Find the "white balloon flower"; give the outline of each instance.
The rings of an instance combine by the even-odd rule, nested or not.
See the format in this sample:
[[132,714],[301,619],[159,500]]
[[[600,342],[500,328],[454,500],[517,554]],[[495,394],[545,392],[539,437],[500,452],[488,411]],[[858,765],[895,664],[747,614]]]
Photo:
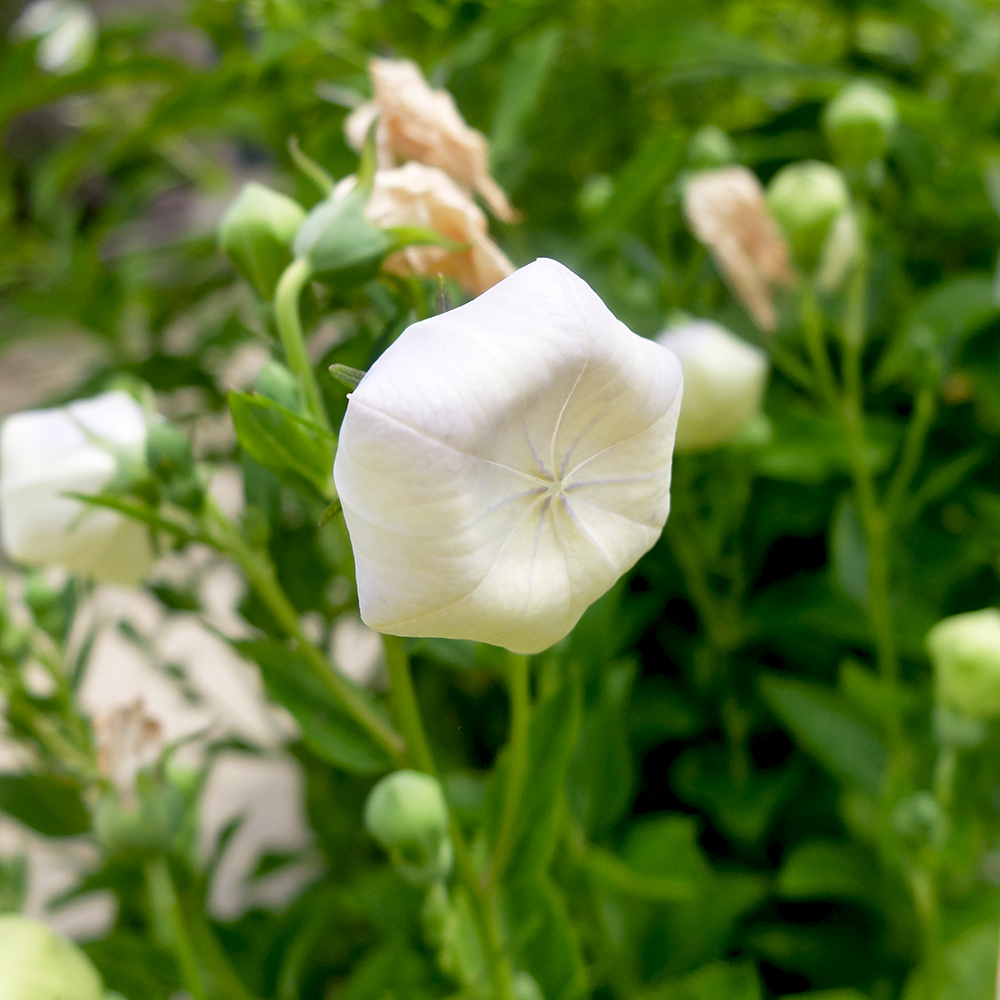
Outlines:
[[715,447],[733,437],[760,410],[769,368],[767,353],[738,338],[722,327],[709,321],[695,321],[670,329],[659,335],[656,341],[677,357],[683,371],[685,392],[677,428],[676,443],[679,452],[703,450]]
[[143,412],[138,403],[124,391],[113,391],[60,408],[22,412],[6,417],[0,425],[0,540],[10,559],[32,566],[59,565],[102,582],[134,583],[140,581],[154,560],[146,527],[112,510],[90,507],[64,493],[95,494],[107,486],[118,470],[118,460],[113,451],[121,449],[137,460],[142,456],[147,432]]
[[468,304],[411,326],[376,362],[350,397],[333,472],[355,553],[361,613],[368,626],[390,634],[470,639],[498,644],[520,653],[537,653],[566,635],[588,607],[655,543],[667,518],[673,445],[682,388],[681,368],[671,354],[626,329],[585,282],[554,260],[541,259],[515,272]]

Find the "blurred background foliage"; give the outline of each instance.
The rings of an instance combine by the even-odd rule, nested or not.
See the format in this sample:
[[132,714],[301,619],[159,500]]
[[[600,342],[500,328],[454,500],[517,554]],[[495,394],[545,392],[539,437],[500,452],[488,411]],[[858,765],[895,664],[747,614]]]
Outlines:
[[[541,942],[528,926],[521,956],[549,1000],[582,995],[692,1000],[809,994],[826,1000],[991,998],[1000,896],[1000,733],[962,756],[949,846],[932,861],[914,796],[932,784],[931,681],[923,635],[939,618],[1000,600],[1000,316],[995,268],[1000,237],[1000,12],[985,0],[727,0],[682,4],[651,0],[175,0],[95,2],[99,31],[90,62],[62,75],[37,68],[35,43],[10,36],[18,4],[0,10],[0,367],[42,359],[43,395],[0,399],[3,411],[90,394],[126,374],[149,383],[169,417],[193,434],[200,460],[232,461],[234,438],[202,432],[202,416],[225,410],[220,371],[240,344],[269,342],[271,321],[217,249],[216,224],[242,181],[261,178],[311,205],[320,195],[293,164],[289,136],[337,178],[355,170],[342,119],[371,92],[365,67],[371,54],[413,58],[491,141],[491,166],[524,220],[491,228],[515,265],[552,255],[585,277],[634,331],[653,336],[676,310],[715,319],[752,340],[763,341],[683,222],[683,178],[713,161],[714,126],[765,183],[789,161],[832,158],[819,122],[823,106],[851,78],[875,79],[895,95],[902,123],[871,201],[869,319],[870,467],[880,475],[898,454],[916,390],[930,385],[938,414],[891,547],[905,742],[886,766],[884,692],[877,684],[865,604],[867,554],[849,500],[849,463],[843,429],[776,372],[768,395],[769,440],[679,460],[667,535],[556,650],[537,658],[538,687],[570,663],[582,682],[581,722],[568,767],[566,814],[543,802],[536,821],[558,823],[550,873],[560,891]],[[306,775],[309,814],[326,872],[283,912],[257,911],[215,929],[244,982],[219,995],[379,1000],[446,996],[452,991],[420,929],[421,894],[400,882],[359,826],[370,777],[346,774],[304,743],[294,747]],[[453,807],[470,827],[482,816],[487,773],[506,734],[506,700],[485,648],[425,639],[414,647],[418,688]],[[287,500],[275,478],[244,456],[245,490],[295,608],[332,619],[352,602],[349,546],[341,527],[319,532],[309,502]],[[112,886],[121,900],[116,928],[86,947],[111,986],[132,999],[168,997],[179,986],[171,958],[149,935],[134,866],[113,859],[83,887]],[[374,284],[362,292],[311,291],[305,310],[311,330],[335,316],[342,339],[313,345],[320,372],[336,361],[363,369],[427,303]],[[941,910],[929,932],[912,876],[929,863],[941,870]],[[940,934],[941,989],[925,989],[926,934]],[[788,300],[774,342],[795,344],[799,320]],[[335,423],[344,411],[343,387],[323,381]],[[271,628],[252,596],[241,607],[250,624]],[[197,606],[197,596],[159,589],[175,607]]]

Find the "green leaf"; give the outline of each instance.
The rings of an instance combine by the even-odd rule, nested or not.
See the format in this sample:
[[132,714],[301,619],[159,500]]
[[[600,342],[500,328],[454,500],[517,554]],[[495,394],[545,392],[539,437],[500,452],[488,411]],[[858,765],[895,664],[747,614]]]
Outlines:
[[831,527],[831,542],[832,568],[835,580],[842,590],[865,608],[868,604],[868,587],[869,565],[868,552],[863,530],[854,503],[846,496],[841,499],[836,508]]
[[272,640],[237,642],[239,652],[258,663],[266,687],[272,697],[290,711],[300,726],[304,740],[318,756],[344,770],[356,774],[373,775],[389,770],[393,763],[385,752],[351,716],[347,714],[315,675],[312,666],[298,653],[282,643]]
[[760,983],[755,967],[749,962],[738,964],[716,962],[698,969],[678,980],[669,983],[646,994],[646,1000],[760,1000],[762,994]]
[[796,738],[799,743],[835,774],[855,782],[869,794],[879,795],[887,760],[887,752],[875,732],[851,712],[842,699],[825,687],[771,674],[761,675],[760,688],[765,701]]
[[611,852],[599,847],[590,847],[584,858],[584,865],[593,882],[608,890],[634,898],[657,902],[669,902],[692,898],[697,893],[704,870],[704,863],[692,841],[690,845],[696,853],[693,857],[683,851],[687,844],[682,844],[682,850],[654,873],[641,871]]
[[232,392],[227,396],[239,444],[259,463],[283,478],[307,482],[322,495],[327,494],[332,466],[332,454],[336,438],[311,421],[265,397]]
[[552,67],[559,52],[563,31],[553,24],[517,45],[504,68],[492,125],[490,141],[491,159],[495,170],[502,170],[508,166],[524,141],[524,128],[537,106]]
[[[536,707],[530,721],[528,764],[511,853],[512,867],[519,876],[531,872],[541,873],[546,869],[551,858],[559,828],[559,821],[564,802],[564,790],[570,755],[576,740],[580,707],[579,685],[574,678],[566,681],[544,701]],[[507,759],[503,758],[495,771],[488,794],[487,817],[493,821],[491,833],[494,837],[499,827],[499,814],[507,778]]]
[[695,821],[688,816],[664,815],[639,820],[630,830],[623,853],[629,868],[640,876],[653,880],[662,879],[686,886],[699,886],[709,875],[708,866],[696,841],[697,831]]
[[573,1000],[587,993],[587,979],[580,947],[562,897],[548,876],[523,872],[515,861],[515,877],[506,880],[502,891],[503,909],[513,950],[519,964],[535,978],[544,997],[556,1000]]
[[392,238],[382,230],[374,226],[365,218],[364,210],[368,195],[360,189],[360,184],[340,198],[328,198],[315,206],[308,214],[297,232],[293,246],[295,258],[307,260],[313,275],[335,276],[350,284],[359,284],[374,277],[393,244]]
[[91,827],[91,818],[81,796],[82,788],[79,782],[67,776],[0,773],[0,811],[19,821],[31,829],[50,837],[74,836],[86,833]]
[[909,382],[923,378],[925,372],[941,373],[946,371],[953,355],[964,340],[998,315],[998,306],[994,294],[992,276],[967,274],[943,281],[928,292],[911,311],[901,326],[901,334],[885,353],[875,373],[873,381],[876,388],[881,388],[898,381]]
[[796,846],[787,856],[777,878],[777,892],[786,898],[799,899],[846,899],[870,904],[884,902],[879,872],[870,855],[860,846],[848,842],[812,841]]
[[366,373],[365,371],[342,364],[338,364],[329,365],[329,370],[335,379],[353,390],[359,385]]
[[388,227],[382,230],[388,236],[390,241],[386,255],[411,245],[426,245],[437,246],[453,252],[468,249],[468,244],[456,242],[436,231],[428,228],[416,226]]

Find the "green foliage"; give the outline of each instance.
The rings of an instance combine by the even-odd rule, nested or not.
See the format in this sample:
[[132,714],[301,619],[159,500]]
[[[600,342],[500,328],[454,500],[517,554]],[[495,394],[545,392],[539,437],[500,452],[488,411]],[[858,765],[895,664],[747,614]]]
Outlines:
[[[87,66],[61,75],[38,68],[35,44],[8,31],[18,11],[0,10],[0,370],[37,350],[47,371],[33,407],[94,393],[126,378],[147,383],[168,420],[151,434],[150,481],[127,497],[110,488],[87,502],[146,522],[163,552],[198,542],[219,548],[251,582],[239,610],[254,633],[236,646],[299,728],[293,745],[315,843],[315,880],[287,904],[222,923],[205,916],[210,880],[240,831],[235,822],[209,858],[199,856],[197,794],[172,799],[166,838],[135,816],[74,891],[110,890],[119,903],[114,928],[85,947],[110,988],[133,1000],[190,992],[176,930],[152,913],[148,862],[165,856],[209,1000],[491,998],[489,927],[514,979],[529,973],[545,1000],[761,1000],[983,1000],[992,995],[997,933],[997,734],[991,721],[958,751],[933,723],[934,689],[923,637],[939,619],[1000,603],[1000,311],[995,270],[1000,242],[1000,51],[996,10],[985,0],[926,4],[727,0],[672,9],[651,0],[544,3],[287,0],[186,0],[182,4],[100,5],[98,42]],[[476,643],[420,638],[407,647],[430,750],[454,820],[455,872],[432,889],[407,885],[363,828],[363,804],[378,775],[419,764],[394,689],[367,691],[318,673],[308,636],[322,657],[340,616],[356,610],[352,553],[330,480],[336,440],[305,414],[303,387],[278,337],[272,295],[283,269],[298,256],[317,277],[301,290],[301,319],[320,396],[336,429],[349,392],[405,326],[444,307],[434,276],[401,278],[380,268],[386,256],[415,243],[455,251],[456,243],[421,227],[378,229],[363,215],[375,150],[370,142],[363,169],[342,136],[345,115],[371,95],[365,64],[372,53],[413,59],[490,141],[490,168],[522,216],[519,224],[490,221],[490,233],[516,266],[550,254],[580,273],[633,331],[652,337],[678,312],[718,321],[772,354],[764,419],[739,442],[675,461],[671,516],[664,536],[559,645],[531,661],[526,766],[503,834],[514,759],[504,653]],[[0,813],[47,838],[89,835],[111,794],[78,693],[95,645],[72,628],[87,588],[37,575],[0,610],[0,704],[25,770],[0,775]],[[799,285],[777,292],[778,329],[763,337],[685,222],[682,193],[693,171],[736,162],[764,182],[808,159],[841,166],[864,245],[861,262],[836,291],[818,290],[811,320]],[[241,470],[245,506],[228,550],[203,487],[221,467]],[[265,182],[277,199],[219,246],[214,227],[244,185]],[[196,588],[159,577],[148,588],[171,616],[203,611]],[[26,861],[0,857],[0,911],[24,905]],[[272,359],[250,390],[229,365],[247,349]],[[509,860],[495,883],[490,865],[500,836],[509,839]],[[280,875],[284,858],[271,850],[252,877]],[[354,195],[331,200],[334,180],[358,174]],[[828,235],[827,218],[808,236],[813,257]],[[49,358],[82,357],[64,379]],[[821,356],[835,385],[833,403],[823,397]],[[807,322],[818,324],[820,356],[805,341]]]

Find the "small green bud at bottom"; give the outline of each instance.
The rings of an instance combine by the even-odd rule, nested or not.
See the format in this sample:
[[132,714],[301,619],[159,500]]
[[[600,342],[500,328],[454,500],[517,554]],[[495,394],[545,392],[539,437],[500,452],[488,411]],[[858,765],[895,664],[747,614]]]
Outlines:
[[387,850],[394,865],[403,877],[416,884],[430,884],[447,876],[453,862],[453,850],[448,834],[448,810],[440,784],[434,777],[419,772],[402,770],[384,777],[370,792],[364,811],[364,824],[369,833]]

